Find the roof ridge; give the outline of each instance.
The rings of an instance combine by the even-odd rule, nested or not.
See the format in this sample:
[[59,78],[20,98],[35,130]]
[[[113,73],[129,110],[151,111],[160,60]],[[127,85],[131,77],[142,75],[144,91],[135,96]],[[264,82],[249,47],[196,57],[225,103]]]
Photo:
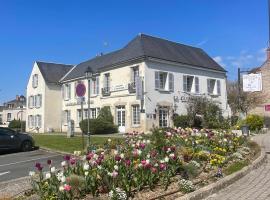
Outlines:
[[178,42],[170,40],[169,39],[156,36],[148,34],[143,33],[139,33],[140,36],[152,37],[153,38],[165,41],[176,44],[184,46],[193,48],[202,50],[202,48],[197,47],[190,45],[185,44]]
[[70,65],[74,66],[74,64],[66,64],[62,63],[50,62],[37,60],[35,62],[39,63],[37,62],[44,63],[52,64],[61,65]]

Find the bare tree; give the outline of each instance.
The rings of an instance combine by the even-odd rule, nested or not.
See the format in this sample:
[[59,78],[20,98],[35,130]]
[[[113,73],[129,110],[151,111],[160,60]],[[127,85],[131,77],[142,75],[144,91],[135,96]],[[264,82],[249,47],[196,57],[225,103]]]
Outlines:
[[268,95],[261,92],[244,92],[242,88],[242,86],[240,86],[240,90],[239,92],[237,80],[232,82],[228,82],[227,87],[227,92],[228,104],[229,104],[232,111],[232,114],[235,115],[240,112],[244,113],[247,115],[250,110],[264,103],[267,96]]

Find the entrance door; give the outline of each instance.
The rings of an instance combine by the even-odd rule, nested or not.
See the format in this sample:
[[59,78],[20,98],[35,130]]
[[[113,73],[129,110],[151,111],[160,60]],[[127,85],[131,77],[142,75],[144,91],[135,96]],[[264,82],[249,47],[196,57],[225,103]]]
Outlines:
[[116,108],[117,120],[117,124],[119,128],[119,132],[121,133],[125,133],[125,106],[119,106]]

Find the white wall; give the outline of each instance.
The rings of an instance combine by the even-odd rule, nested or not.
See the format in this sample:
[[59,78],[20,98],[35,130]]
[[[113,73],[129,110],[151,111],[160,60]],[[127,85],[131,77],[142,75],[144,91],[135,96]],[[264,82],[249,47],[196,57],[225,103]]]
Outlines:
[[[186,114],[186,102],[181,102],[181,98],[189,96],[183,92],[183,75],[194,75],[199,77],[200,93],[207,96],[207,79],[210,78],[220,80],[221,84],[221,95],[212,99],[216,101],[221,102],[219,104],[223,111],[223,116],[228,116],[229,110],[227,103],[226,80],[226,76],[225,72],[216,72],[212,70],[205,69],[182,65],[166,62],[158,62],[154,60],[146,61],[145,78],[145,87],[146,95],[145,93],[146,114],[155,114],[155,109],[158,110],[157,104],[160,102],[167,102],[172,105],[171,114],[173,113],[172,109],[176,108],[175,112],[179,114]],[[155,89],[155,71],[173,72],[174,76],[174,92],[162,92]],[[158,119],[158,115],[155,123],[153,119],[148,119],[147,127],[151,128],[154,124],[156,127]],[[179,100],[173,100],[177,98]],[[207,97],[211,98],[210,96]]]

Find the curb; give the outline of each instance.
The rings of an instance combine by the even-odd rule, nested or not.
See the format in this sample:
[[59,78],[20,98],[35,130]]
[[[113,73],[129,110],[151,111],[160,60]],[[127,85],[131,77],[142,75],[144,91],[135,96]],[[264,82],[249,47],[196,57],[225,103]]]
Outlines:
[[260,156],[255,160],[252,163],[252,164],[245,167],[239,171],[227,176],[226,176],[218,181],[207,186],[199,189],[193,192],[188,194],[181,197],[176,198],[176,200],[200,200],[205,198],[209,196],[214,193],[216,193],[222,189],[230,185],[246,175],[254,169],[258,168],[260,165],[264,163],[267,157],[266,153],[262,148]]

